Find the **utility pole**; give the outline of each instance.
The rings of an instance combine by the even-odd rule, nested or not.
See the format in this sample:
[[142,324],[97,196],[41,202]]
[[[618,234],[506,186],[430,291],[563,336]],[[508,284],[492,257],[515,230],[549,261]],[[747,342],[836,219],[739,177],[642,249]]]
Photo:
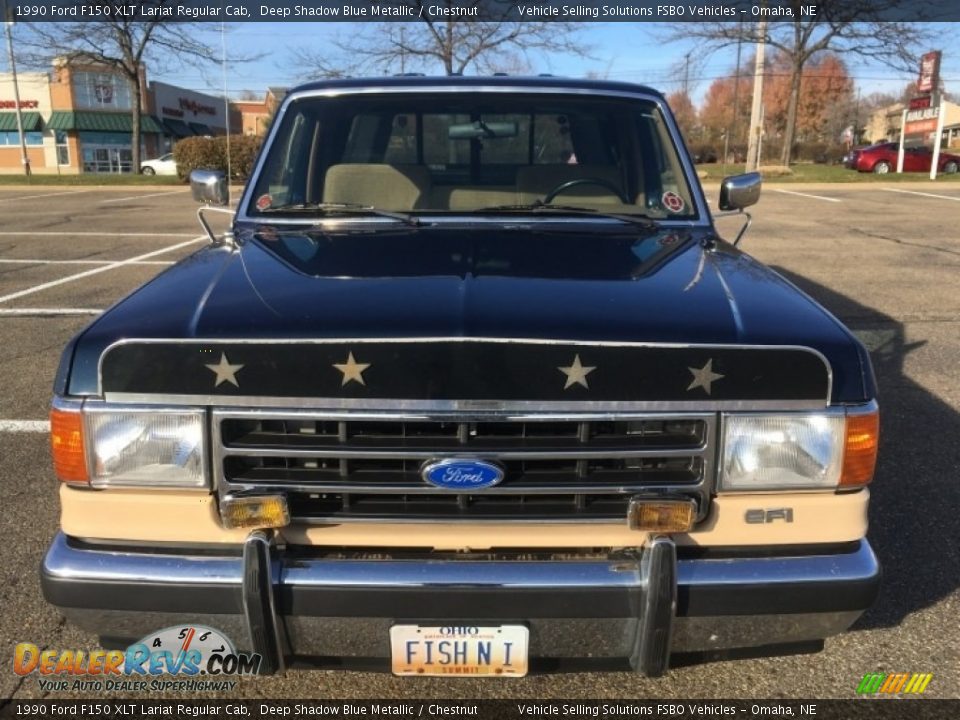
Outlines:
[[683,93],[689,99],[689,68],[691,51],[686,53],[684,63]]
[[30,177],[31,173],[29,158],[26,147],[16,69],[11,28],[14,21],[7,21],[7,6],[4,2],[3,22],[4,22],[10,68],[12,80],[14,99],[16,122],[19,136],[21,153],[21,160],[26,177]]
[[765,105],[761,105],[760,123],[757,135],[757,152],[755,164],[756,168],[760,167],[762,159],[762,149],[764,133]]
[[[743,20],[738,20],[738,30],[737,49],[734,92],[733,103],[733,116],[729,132],[727,134],[727,141],[731,136],[734,144],[734,153],[736,156],[736,145],[738,137],[739,105],[739,85],[741,65],[742,41]],[[726,162],[727,151],[725,147],[724,156],[724,162]]]
[[406,52],[404,34],[404,28],[402,23],[399,30],[400,38],[400,69],[401,75],[405,74],[405,58]]
[[749,172],[757,170],[759,135],[762,130],[761,125],[764,62],[765,48],[765,39],[767,24],[764,19],[757,24],[757,43],[753,93],[747,158],[745,171]]

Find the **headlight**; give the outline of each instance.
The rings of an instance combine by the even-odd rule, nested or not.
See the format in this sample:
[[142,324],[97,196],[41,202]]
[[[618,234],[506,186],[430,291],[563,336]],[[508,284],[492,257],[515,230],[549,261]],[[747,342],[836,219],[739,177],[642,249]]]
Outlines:
[[720,486],[720,490],[767,490],[813,488],[834,488],[839,486],[843,467],[846,416],[829,414],[731,415],[724,417],[724,438]]
[[197,409],[170,410],[86,408],[84,412],[89,456],[90,484],[97,488],[124,486],[133,487],[202,488],[207,486],[206,467],[204,452],[204,411]]

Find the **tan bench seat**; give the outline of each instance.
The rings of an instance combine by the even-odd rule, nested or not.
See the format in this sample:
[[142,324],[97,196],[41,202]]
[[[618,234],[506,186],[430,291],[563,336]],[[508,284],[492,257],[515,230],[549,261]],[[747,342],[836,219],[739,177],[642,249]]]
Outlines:
[[323,201],[331,203],[355,203],[390,210],[426,209],[431,207],[431,178],[427,168],[416,165],[359,164],[338,164],[330,167],[326,172],[323,191]]
[[[519,202],[525,204],[531,203],[538,199],[543,199],[551,191],[564,182],[579,179],[598,179],[603,180],[622,190],[624,185],[618,166],[603,165],[557,164],[555,165],[536,165],[519,167],[517,174],[517,182]],[[557,195],[556,202],[562,202],[564,198],[592,204],[622,204],[616,194],[600,185],[584,183]]]
[[518,196],[516,188],[512,186],[433,186],[433,208],[466,211],[487,207],[516,204],[520,202]]

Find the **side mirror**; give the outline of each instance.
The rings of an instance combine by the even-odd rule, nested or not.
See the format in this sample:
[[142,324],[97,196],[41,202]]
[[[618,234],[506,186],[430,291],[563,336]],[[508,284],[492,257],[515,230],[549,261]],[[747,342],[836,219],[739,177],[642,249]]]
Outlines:
[[719,207],[722,211],[734,210],[739,211],[758,202],[762,186],[762,176],[757,171],[725,178],[722,182],[720,190]]
[[190,184],[193,198],[197,201],[213,205],[228,205],[228,186],[225,173],[221,171],[211,170],[193,170],[190,174]]

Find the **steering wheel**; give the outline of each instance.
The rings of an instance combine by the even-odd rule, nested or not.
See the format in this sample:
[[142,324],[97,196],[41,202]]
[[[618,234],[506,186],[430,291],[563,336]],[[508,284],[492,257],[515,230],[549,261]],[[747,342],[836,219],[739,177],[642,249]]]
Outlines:
[[631,204],[623,191],[610,181],[600,178],[577,178],[559,184],[546,194],[543,200],[543,204],[549,204],[559,195],[574,187],[582,185],[594,185],[602,187],[608,190],[620,200],[624,204]]

